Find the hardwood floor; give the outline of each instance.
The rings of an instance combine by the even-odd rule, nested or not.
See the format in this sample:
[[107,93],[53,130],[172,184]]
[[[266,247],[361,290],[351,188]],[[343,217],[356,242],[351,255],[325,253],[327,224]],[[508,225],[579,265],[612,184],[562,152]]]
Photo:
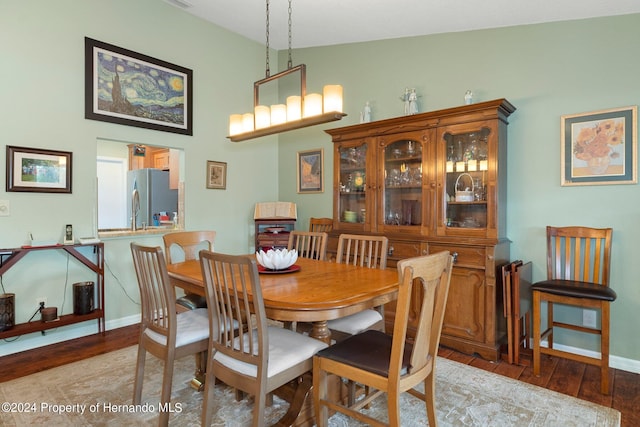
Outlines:
[[[439,356],[522,381],[605,406],[612,407],[621,412],[621,427],[640,426],[640,374],[613,369],[610,370],[610,382],[613,392],[608,396],[600,395],[600,375],[597,367],[563,359],[548,357],[543,358],[542,373],[540,377],[533,376],[529,358],[523,357],[520,365],[512,365],[503,361],[491,362],[475,356],[463,354],[447,348],[440,348]],[[104,335],[97,334],[11,355],[0,357],[0,383],[48,369],[133,345],[137,343],[139,329],[137,325],[107,331]]]

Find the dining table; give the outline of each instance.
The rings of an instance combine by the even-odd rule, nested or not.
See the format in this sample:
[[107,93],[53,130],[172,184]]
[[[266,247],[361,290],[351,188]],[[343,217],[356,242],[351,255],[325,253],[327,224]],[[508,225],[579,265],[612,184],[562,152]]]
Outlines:
[[[266,313],[269,319],[285,322],[312,322],[313,326],[310,336],[328,343],[331,343],[331,332],[327,326],[327,321],[343,317],[367,309],[379,306],[396,299],[398,287],[398,275],[395,269],[375,269],[339,263],[302,258],[298,258],[291,269],[277,271],[267,270],[259,266],[260,281]],[[181,263],[169,264],[167,268],[171,283],[189,293],[204,295],[204,289],[200,261],[190,260]]]
[[[331,345],[331,332],[327,326],[327,321],[385,304],[396,299],[398,291],[398,272],[394,269],[374,269],[360,266],[302,258],[298,258],[293,266],[285,270],[275,271],[265,269],[258,264],[259,277],[266,314],[269,319],[288,324],[294,322],[311,322],[313,326],[308,335]],[[306,377],[298,385],[293,394],[287,392],[291,404],[289,410],[278,425],[293,425],[298,426],[313,425],[313,420],[310,377]],[[200,263],[197,259],[167,265],[168,274],[172,284],[186,292],[204,295],[203,278]]]

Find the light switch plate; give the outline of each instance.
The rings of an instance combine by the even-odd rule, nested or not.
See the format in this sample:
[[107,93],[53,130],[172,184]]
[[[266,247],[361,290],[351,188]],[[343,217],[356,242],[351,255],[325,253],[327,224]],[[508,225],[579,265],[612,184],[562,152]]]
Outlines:
[[0,216],[9,216],[10,214],[10,205],[8,200],[0,200]]

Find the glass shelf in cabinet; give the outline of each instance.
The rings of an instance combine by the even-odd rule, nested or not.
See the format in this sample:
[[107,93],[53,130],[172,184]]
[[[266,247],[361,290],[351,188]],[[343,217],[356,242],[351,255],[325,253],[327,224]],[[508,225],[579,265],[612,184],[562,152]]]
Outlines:
[[486,205],[488,201],[484,200],[482,201],[467,201],[469,202],[463,201],[447,201],[448,204],[453,205]]

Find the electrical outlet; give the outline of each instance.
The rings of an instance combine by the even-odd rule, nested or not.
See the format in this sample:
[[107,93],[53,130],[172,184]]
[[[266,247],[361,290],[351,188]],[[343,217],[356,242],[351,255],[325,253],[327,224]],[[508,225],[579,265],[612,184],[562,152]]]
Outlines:
[[39,297],[37,298],[36,299],[36,303],[39,307],[40,306],[42,302],[46,308],[47,304],[47,298],[45,297]]
[[9,216],[10,214],[10,207],[9,200],[0,200],[0,216]]
[[596,310],[584,309],[583,310],[583,326],[591,328],[595,328],[596,326]]

